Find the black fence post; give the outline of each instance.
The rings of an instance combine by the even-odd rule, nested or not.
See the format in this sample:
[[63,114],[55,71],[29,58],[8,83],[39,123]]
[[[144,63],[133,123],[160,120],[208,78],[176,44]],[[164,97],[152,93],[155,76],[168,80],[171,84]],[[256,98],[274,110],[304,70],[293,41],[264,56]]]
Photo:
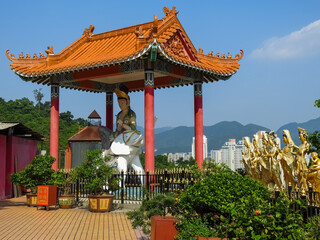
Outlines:
[[79,200],[79,179],[77,179],[75,189],[76,187],[75,191],[76,195],[76,200],[78,204]]
[[291,201],[292,198],[292,187],[291,182],[289,182],[288,189],[288,196]]
[[[150,190],[150,182],[149,179],[150,181],[149,176],[150,178],[149,174],[149,170],[147,170],[146,175],[146,186],[148,193]],[[147,199],[149,199],[149,193],[147,196]]]
[[121,204],[124,204],[124,190],[125,186],[124,185],[124,172],[122,169],[121,174]]
[[276,187],[275,194],[275,201],[280,195],[280,190],[277,188]]
[[303,209],[302,214],[302,216],[304,220],[304,222],[307,222],[308,216],[308,212],[309,208],[308,210],[307,195],[306,197],[305,192],[303,189],[301,196],[302,203],[302,205],[303,203],[306,208],[307,209]]

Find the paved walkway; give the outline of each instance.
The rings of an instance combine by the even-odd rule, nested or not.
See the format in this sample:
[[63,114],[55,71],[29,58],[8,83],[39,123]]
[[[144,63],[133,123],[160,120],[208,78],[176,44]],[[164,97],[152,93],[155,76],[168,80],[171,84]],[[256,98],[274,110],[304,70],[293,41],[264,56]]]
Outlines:
[[52,208],[48,211],[41,207],[37,212],[36,207],[27,207],[25,204],[25,197],[21,197],[0,201],[0,239],[44,239],[48,240],[53,239],[95,239],[118,240],[148,240],[149,238],[143,235],[141,231],[133,229],[130,222],[127,218],[125,212],[116,211],[107,213],[93,213],[85,209],[78,208],[70,209],[56,209]]

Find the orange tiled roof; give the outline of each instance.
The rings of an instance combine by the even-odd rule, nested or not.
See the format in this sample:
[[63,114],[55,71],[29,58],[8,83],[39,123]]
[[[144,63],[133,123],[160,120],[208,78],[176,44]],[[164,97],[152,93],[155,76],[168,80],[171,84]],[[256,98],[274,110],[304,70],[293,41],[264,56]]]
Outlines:
[[72,142],[75,141],[101,141],[100,135],[99,132],[99,127],[97,126],[87,126],[79,132],[77,133],[73,136],[68,139],[68,141]]
[[[77,40],[58,54],[54,54],[52,46],[45,51],[48,56],[34,54],[31,58],[30,54],[25,55],[21,53],[18,58],[6,51],[7,56],[12,62],[11,69],[22,78],[26,80],[42,77],[46,77],[48,84],[48,77],[55,75],[53,74],[72,73],[81,70],[90,70],[101,67],[104,67],[137,59],[148,54],[153,46],[157,47],[157,51],[169,61],[173,62],[179,65],[194,68],[201,71],[213,74],[219,78],[227,78],[233,75],[240,67],[238,61],[242,59],[243,53],[242,49],[233,59],[231,55],[218,54],[213,55],[212,51],[207,54],[203,53],[200,47],[197,51],[177,18],[177,12],[174,6],[171,11],[168,7],[163,8],[165,15],[160,21],[155,15],[154,21],[120,29],[98,34],[93,34],[94,26],[85,29],[82,36]],[[45,83],[44,79],[39,83]]]

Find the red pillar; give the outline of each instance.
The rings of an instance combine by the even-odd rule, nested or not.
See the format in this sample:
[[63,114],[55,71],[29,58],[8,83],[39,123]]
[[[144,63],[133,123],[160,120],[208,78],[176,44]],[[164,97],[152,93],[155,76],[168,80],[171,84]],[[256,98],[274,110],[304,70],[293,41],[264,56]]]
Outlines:
[[202,169],[203,159],[203,118],[202,97],[202,83],[194,83],[194,100],[195,118],[194,116],[195,124],[195,159],[200,169],[201,167]]
[[113,131],[113,92],[107,92],[106,95],[106,127]]
[[145,173],[148,169],[149,173],[150,171],[154,171],[154,74],[153,70],[146,70],[145,73]]
[[52,169],[57,170],[58,168],[59,147],[59,85],[51,85],[51,112],[50,133],[50,155],[56,159],[52,166]]

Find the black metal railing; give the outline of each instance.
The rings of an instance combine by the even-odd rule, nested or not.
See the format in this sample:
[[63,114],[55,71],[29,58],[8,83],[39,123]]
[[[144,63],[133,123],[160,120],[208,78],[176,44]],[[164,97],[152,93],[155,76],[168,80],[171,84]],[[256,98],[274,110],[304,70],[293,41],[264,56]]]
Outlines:
[[[193,185],[196,181],[191,170],[186,169],[176,169],[172,170],[157,170],[154,172],[139,173],[132,171],[116,173],[112,176],[119,179],[119,189],[109,192],[115,195],[115,200],[118,200],[122,204],[128,201],[132,202],[137,201],[142,201],[142,200],[153,196],[160,193],[165,193],[178,191],[186,189],[188,185]],[[292,203],[291,206],[293,211],[300,211],[304,219],[306,220],[310,217],[315,215],[320,216],[320,193],[316,192],[310,185],[307,191],[301,190],[299,188],[290,186],[286,189],[282,189],[282,193],[291,200],[299,200],[303,204]],[[90,180],[78,179],[76,183],[71,186],[71,191],[76,197],[76,201],[79,202],[81,198],[87,198],[89,194],[94,194],[86,189],[86,184],[88,184]],[[275,203],[276,198],[280,196],[280,190],[276,189],[272,194],[271,203]],[[204,169],[204,175],[206,175],[208,171]]]
[[[183,169],[177,169],[173,170],[160,170],[153,172],[139,173],[132,171],[117,173],[113,174],[113,178],[119,178],[119,189],[109,192],[115,195],[115,200],[120,200],[122,204],[125,201],[140,201],[148,197],[152,197],[156,194],[161,193],[171,192],[185,189],[188,184],[193,184],[195,181],[190,171]],[[85,185],[89,183],[90,180],[82,179],[78,179],[75,184],[71,187],[71,191],[76,197],[76,201],[79,201],[80,198],[86,198],[90,194],[94,194],[86,189]],[[107,183],[106,186],[107,189]]]

